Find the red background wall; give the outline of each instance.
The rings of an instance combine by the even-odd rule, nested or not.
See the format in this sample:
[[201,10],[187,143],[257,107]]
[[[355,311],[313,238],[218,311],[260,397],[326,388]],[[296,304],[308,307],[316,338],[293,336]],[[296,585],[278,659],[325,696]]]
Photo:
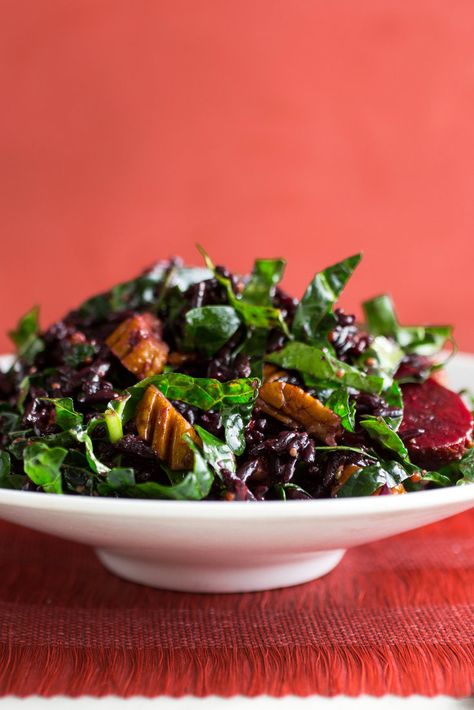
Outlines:
[[[197,262],[193,244],[198,239],[216,259],[237,270],[248,269],[254,256],[288,256],[287,287],[299,294],[315,270],[362,248],[366,258],[344,299],[347,305],[387,288],[394,294],[404,321],[454,321],[461,348],[474,350],[474,331],[471,327],[474,207],[474,6],[472,1],[401,0],[291,0],[187,1],[129,0],[2,0],[0,7],[0,215],[1,227],[0,330],[2,334],[34,302],[43,304],[43,323],[49,322],[89,294],[130,276],[156,259],[177,253]],[[3,335],[0,350],[8,347]]]

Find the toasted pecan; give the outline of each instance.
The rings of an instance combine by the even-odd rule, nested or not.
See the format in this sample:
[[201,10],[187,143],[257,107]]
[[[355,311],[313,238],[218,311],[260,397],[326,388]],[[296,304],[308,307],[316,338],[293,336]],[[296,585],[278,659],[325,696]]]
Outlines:
[[125,367],[140,379],[161,373],[166,363],[169,350],[168,346],[163,340],[161,334],[161,322],[150,313],[144,313],[135,315],[123,321],[113,333],[105,340],[111,350],[120,360]]
[[159,458],[168,464],[172,470],[185,470],[193,467],[193,453],[189,445],[183,438],[186,433],[199,446],[201,442],[197,434],[191,425],[176,409],[157,387],[150,385],[146,390],[137,408],[135,420],[139,436],[149,443]]
[[340,417],[316,399],[299,387],[279,380],[265,382],[260,389],[257,404],[261,410],[282,422],[287,426],[294,429],[302,428],[328,445],[335,445],[337,435],[341,433]]

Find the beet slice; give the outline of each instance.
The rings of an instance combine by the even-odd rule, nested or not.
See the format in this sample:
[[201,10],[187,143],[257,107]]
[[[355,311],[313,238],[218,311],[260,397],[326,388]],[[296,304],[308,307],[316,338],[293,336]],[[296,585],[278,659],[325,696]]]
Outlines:
[[413,462],[427,469],[435,469],[451,461],[459,459],[470,444],[473,426],[472,416],[459,395],[443,386],[430,377],[425,383],[401,385],[404,407],[404,415],[398,434],[403,438]]

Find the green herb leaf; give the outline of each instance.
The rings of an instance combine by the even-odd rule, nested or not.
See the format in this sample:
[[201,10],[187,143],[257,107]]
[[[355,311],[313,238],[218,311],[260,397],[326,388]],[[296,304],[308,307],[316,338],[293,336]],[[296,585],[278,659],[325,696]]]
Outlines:
[[321,331],[320,327],[323,320],[332,310],[348,280],[361,259],[361,254],[356,254],[316,274],[308,287],[297,308],[293,323],[292,332],[297,340],[312,342],[321,342]]
[[19,424],[20,420],[20,416],[16,409],[8,404],[4,403],[0,403],[0,429],[3,434],[8,434],[18,429]]
[[212,356],[233,336],[241,325],[241,321],[235,309],[230,306],[206,306],[189,310],[185,316],[185,340],[186,348],[190,350],[196,349],[208,356]]
[[381,417],[366,416],[360,422],[361,427],[366,431],[373,440],[377,442],[386,449],[404,461],[409,461],[409,457],[408,452],[403,442],[396,432],[392,430],[386,421]]
[[135,498],[168,499],[181,500],[200,500],[208,495],[214,480],[214,476],[202,454],[190,438],[186,436],[187,442],[194,452],[194,467],[192,472],[185,473],[166,471],[171,480],[171,485],[166,485],[153,481],[136,484],[133,469],[114,469],[107,474],[106,481],[98,486],[99,492],[106,493],[114,490],[123,495]]
[[411,474],[399,463],[392,461],[381,461],[360,469],[350,476],[348,480],[335,495],[339,498],[348,497],[369,496],[376,492],[381,486],[387,485],[390,489],[404,482]]
[[400,346],[394,341],[384,336],[376,336],[368,349],[361,358],[362,362],[371,357],[375,357],[378,369],[389,377],[393,377],[399,366],[404,356],[404,352]]
[[195,428],[203,444],[203,456],[208,463],[219,476],[221,475],[221,469],[224,468],[233,473],[236,471],[236,464],[235,457],[230,447],[219,439],[206,430],[195,424]]
[[303,497],[310,499],[313,497],[309,493],[299,486],[295,484],[291,483],[284,484],[278,484],[275,486],[275,490],[282,500],[287,501],[287,491],[290,490],[296,491],[298,493]]
[[71,429],[81,425],[83,421],[83,415],[75,411],[73,399],[69,397],[64,398],[44,398],[45,400],[54,404],[56,416],[56,422],[63,431]]
[[348,389],[345,387],[341,387],[334,390],[324,404],[340,417],[342,426],[348,431],[353,432],[355,431],[355,401],[350,401]]
[[25,376],[21,381],[19,386],[17,400],[16,404],[19,412],[24,413],[24,404],[29,393],[31,384],[31,376]]
[[109,489],[116,490],[136,485],[135,474],[133,469],[129,468],[113,468],[107,473],[105,481],[98,484],[98,488],[99,492],[109,492]]
[[364,302],[363,307],[369,331],[372,335],[380,335],[394,338],[400,347],[407,352],[428,356],[433,355],[440,351],[448,339],[452,337],[452,326],[400,326],[397,319],[393,303],[389,295],[384,294]]
[[96,474],[103,475],[110,471],[110,467],[107,466],[100,461],[95,454],[92,440],[89,433],[91,430],[89,427],[86,429],[79,427],[71,429],[69,433],[80,443],[84,444],[86,457],[91,470]]
[[47,444],[41,442],[37,442],[25,448],[23,453],[24,469],[30,480],[37,485],[42,487],[45,492],[58,494],[62,494],[61,470],[61,466],[68,452],[65,448],[59,447],[50,448]]
[[393,302],[388,294],[383,294],[365,301],[362,305],[369,331],[372,335],[395,337],[399,326],[395,312]]
[[257,399],[259,381],[254,378],[244,378],[221,382],[215,379],[207,378],[195,378],[184,374],[171,372],[147,378],[128,389],[131,396],[126,406],[125,413],[125,421],[129,420],[133,415],[137,405],[143,395],[145,389],[150,385],[155,385],[168,399],[182,401],[204,410],[214,409],[221,410],[226,407],[253,403]]
[[11,463],[9,454],[5,451],[0,451],[0,488],[7,489],[15,489],[17,490],[22,488],[26,481],[25,477],[20,475],[11,473]]
[[398,431],[400,425],[403,418],[403,398],[401,389],[397,381],[394,381],[382,392],[382,396],[388,406],[399,412],[399,415],[385,416],[384,419],[390,428],[395,431]]
[[44,342],[39,336],[39,307],[35,306],[20,319],[15,330],[8,333],[10,337],[17,349],[17,355],[29,363],[33,361],[37,354],[44,350]]
[[267,361],[280,365],[285,368],[297,370],[314,378],[314,382],[334,383],[348,387],[352,387],[358,390],[371,393],[380,393],[384,384],[383,378],[367,375],[361,371],[338,360],[325,348],[318,348],[299,342],[293,342],[287,344],[283,349],[266,356]]
[[240,455],[244,452],[246,447],[245,432],[245,426],[249,423],[252,413],[254,402],[253,400],[246,404],[236,405],[228,405],[224,406],[221,412],[223,427],[224,425],[226,443],[235,455]]
[[[106,318],[112,313],[124,310],[145,308],[156,310],[162,303],[173,288],[183,292],[191,285],[212,277],[212,273],[208,269],[189,267],[182,267],[176,264],[172,265],[167,262],[159,262],[153,268],[136,278],[117,285],[107,292],[86,300],[80,307],[80,313],[95,320],[101,320]],[[156,294],[159,289],[159,296]]]
[[[452,462],[440,468],[436,473],[437,476],[441,476],[450,482],[444,485],[462,485],[474,483],[474,448],[470,448],[465,452],[460,460]],[[426,475],[430,475],[434,472],[429,472],[422,477],[425,481]]]
[[64,357],[65,363],[72,367],[76,367],[93,357],[97,351],[95,347],[89,343],[79,343],[70,347]]
[[[96,484],[97,480],[95,476],[87,465],[87,461],[83,461],[80,452],[74,450],[69,452],[62,466],[62,470],[63,491],[74,494],[85,495],[93,495],[96,491]],[[78,465],[75,464],[77,458],[78,460]],[[70,459],[73,463],[69,464]]]
[[248,303],[260,306],[271,306],[276,287],[281,280],[285,269],[286,262],[282,259],[257,259],[254,264],[252,274],[243,292],[243,299]]
[[289,331],[280,309],[274,308],[270,306],[265,306],[255,305],[238,296],[234,293],[230,279],[223,276],[219,273],[207,254],[200,246],[197,247],[203,256],[209,269],[212,270],[215,278],[226,290],[228,301],[249,328],[266,329],[279,328],[290,338]]
[[462,458],[459,462],[459,469],[463,477],[457,481],[457,485],[461,485],[470,483],[474,483],[474,448],[471,448],[464,454]]
[[408,492],[423,490],[426,488],[428,483],[433,484],[439,487],[448,487],[454,485],[455,482],[448,476],[436,471],[428,471],[423,474],[421,480],[417,482],[413,482],[410,478],[403,484]]

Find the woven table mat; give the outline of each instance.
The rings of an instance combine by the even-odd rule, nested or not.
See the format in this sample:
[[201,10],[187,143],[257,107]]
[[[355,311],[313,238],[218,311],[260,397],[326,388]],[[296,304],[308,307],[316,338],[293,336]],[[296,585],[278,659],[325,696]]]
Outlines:
[[349,551],[334,572],[311,583],[281,590],[241,595],[195,595],[161,591],[126,582],[105,571],[90,548],[0,522],[0,693],[20,695],[169,695],[344,694],[444,694],[461,697],[471,694],[474,680],[474,510],[438,524]]

